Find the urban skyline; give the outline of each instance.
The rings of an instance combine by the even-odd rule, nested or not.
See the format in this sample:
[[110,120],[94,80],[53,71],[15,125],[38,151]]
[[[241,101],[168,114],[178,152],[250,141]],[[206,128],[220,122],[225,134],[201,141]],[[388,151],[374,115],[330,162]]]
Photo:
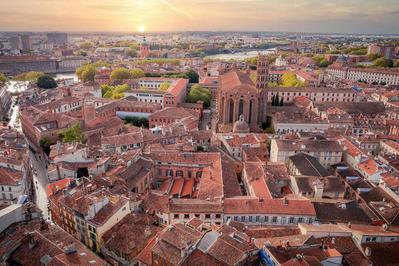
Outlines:
[[252,0],[194,0],[187,2],[180,0],[120,0],[114,1],[102,0],[91,3],[76,0],[72,1],[59,0],[55,1],[39,0],[18,0],[4,2],[0,14],[0,30],[5,31],[135,31],[142,29],[149,31],[277,31],[302,32],[341,33],[390,34],[399,32],[399,26],[396,22],[399,17],[399,4],[393,0],[376,1],[372,0],[329,1],[309,0],[298,1]]

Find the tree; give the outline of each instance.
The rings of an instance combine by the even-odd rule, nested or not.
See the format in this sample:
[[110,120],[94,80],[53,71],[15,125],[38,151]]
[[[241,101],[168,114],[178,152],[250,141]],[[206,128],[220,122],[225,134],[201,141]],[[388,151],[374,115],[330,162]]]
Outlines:
[[274,129],[273,125],[271,125],[267,127],[264,131],[264,133],[273,134],[274,133]]
[[282,86],[285,87],[300,87],[304,85],[303,82],[299,81],[296,77],[296,74],[292,72],[288,72],[282,75]]
[[87,52],[85,51],[78,51],[77,54],[79,56],[87,56]]
[[121,85],[113,86],[105,85],[104,85],[100,88],[102,88],[103,98],[114,99],[119,99],[124,98],[124,92],[129,89],[129,85],[125,84]]
[[124,68],[115,68],[111,73],[110,78],[113,80],[126,79],[130,79],[132,78],[132,74],[131,73],[128,69]]
[[61,140],[65,143],[74,142],[83,142],[84,138],[84,135],[81,129],[81,127],[79,123],[76,123],[75,125],[64,130],[60,133],[59,137],[63,139]]
[[250,76],[251,80],[255,83],[257,79],[257,75],[256,72],[254,72],[250,74]]
[[162,91],[167,91],[169,89],[170,85],[170,83],[166,82],[165,82],[161,84],[159,90]]
[[326,60],[327,59],[323,59],[319,62],[318,66],[322,68],[323,68],[328,66],[332,63]]
[[368,57],[369,60],[372,61],[373,61],[379,58],[380,56],[377,54],[369,54]]
[[271,88],[280,86],[277,84],[279,83],[273,82],[268,82],[267,85],[267,87]]
[[330,65],[332,63],[328,61],[323,57],[325,56],[321,56],[317,55],[315,57],[314,55],[312,59],[316,62],[316,64],[317,66],[322,67],[326,67]]
[[199,81],[199,77],[198,73],[193,70],[188,71],[187,73],[185,73],[187,77],[188,78],[190,83],[198,83]]
[[366,55],[368,50],[367,48],[360,48],[358,49],[353,50],[348,54],[353,55]]
[[42,138],[41,140],[40,138],[39,145],[47,155],[49,155],[51,150],[50,146],[53,144],[46,138]]
[[258,57],[250,57],[252,58],[247,58],[245,61],[249,64],[255,66],[256,66],[258,61]]
[[397,60],[394,65],[395,67],[399,67],[399,60]]
[[393,67],[393,60],[389,59],[381,58],[379,58],[373,61],[373,65],[377,67],[381,67],[388,68]]
[[56,81],[52,77],[48,75],[43,75],[45,76],[41,76],[37,79],[37,83],[36,83],[39,88],[46,89],[52,89],[57,87],[58,86]]
[[99,61],[98,61],[94,63],[89,64],[89,66],[92,66],[96,68],[105,67],[110,67],[111,65],[111,64],[101,60]]
[[138,127],[143,127],[148,128],[149,126],[149,122],[147,118],[143,117],[128,116],[127,118],[126,116],[124,120],[125,124],[131,124]]
[[137,57],[137,51],[134,49],[129,49],[125,51],[125,55],[129,57]]
[[136,79],[141,78],[145,76],[145,74],[143,70],[138,68],[135,68],[130,71],[131,77],[131,78]]
[[209,107],[211,103],[211,98],[212,98],[211,94],[208,89],[206,89],[202,87],[198,84],[196,84],[192,86],[190,91],[187,97],[186,102],[192,103],[196,103],[199,101],[203,101],[205,107]]
[[80,80],[84,82],[93,81],[96,73],[96,67],[93,65],[89,64],[80,67],[76,69],[76,74]]
[[4,74],[0,73],[0,85],[1,83],[5,83],[9,80],[8,79]]
[[44,72],[31,71],[29,72],[23,73],[14,77],[15,80],[22,81],[37,81],[38,78],[46,74],[42,73]]
[[89,42],[86,42],[82,44],[79,46],[81,49],[87,50],[91,48],[92,46],[93,45]]

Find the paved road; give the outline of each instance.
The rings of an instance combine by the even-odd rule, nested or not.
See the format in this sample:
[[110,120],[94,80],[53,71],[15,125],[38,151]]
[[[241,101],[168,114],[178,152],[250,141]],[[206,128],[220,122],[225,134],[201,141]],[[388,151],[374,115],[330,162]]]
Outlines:
[[33,179],[34,197],[34,201],[39,209],[43,212],[43,216],[45,219],[49,219],[48,204],[46,189],[47,185],[49,182],[47,176],[46,164],[43,158],[43,156],[38,153],[34,154],[30,151],[30,157],[31,165],[33,173]]
[[211,114],[207,112],[203,112],[202,120],[201,121],[200,126],[200,130],[207,130],[209,126],[210,129],[211,121]]

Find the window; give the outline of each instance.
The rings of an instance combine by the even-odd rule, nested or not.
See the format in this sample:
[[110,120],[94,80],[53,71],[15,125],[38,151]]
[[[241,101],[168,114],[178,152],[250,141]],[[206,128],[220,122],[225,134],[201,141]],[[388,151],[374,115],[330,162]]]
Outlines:
[[241,222],[245,222],[245,216],[241,216]]
[[370,237],[366,237],[366,241],[365,239],[366,242],[370,242]]
[[298,219],[298,223],[303,223],[304,220],[303,217],[299,217]]
[[189,214],[184,214],[184,219],[189,219]]
[[256,222],[259,222],[260,218],[260,216],[256,216],[255,219]]
[[179,214],[174,214],[174,219],[179,219]]
[[269,217],[267,216],[264,217],[264,222],[267,222],[265,223],[269,222]]
[[275,216],[273,217],[272,218],[272,223],[277,223],[277,217]]
[[376,240],[376,237],[372,237],[371,240],[373,242],[377,241]]
[[211,215],[210,214],[206,214],[205,217],[205,219],[211,219]]
[[249,222],[252,222],[253,218],[252,216],[249,216]]
[[9,191],[12,191],[12,189],[13,188],[9,187]]
[[291,224],[294,223],[294,217],[290,217],[289,220],[290,225]]
[[220,219],[221,217],[221,215],[220,214],[216,214],[216,219]]
[[200,218],[200,214],[195,214],[196,219],[197,218]]

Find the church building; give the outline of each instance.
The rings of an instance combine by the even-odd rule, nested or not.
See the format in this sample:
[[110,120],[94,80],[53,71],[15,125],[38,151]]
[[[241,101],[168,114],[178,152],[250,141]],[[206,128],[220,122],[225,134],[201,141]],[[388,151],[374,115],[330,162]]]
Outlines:
[[252,131],[258,131],[262,118],[264,115],[263,107],[266,106],[267,100],[267,96],[262,89],[267,87],[268,73],[267,57],[260,55],[258,60],[257,75],[257,80],[256,85],[251,79],[249,75],[239,70],[235,69],[220,76],[217,104],[218,114],[218,122],[221,128],[221,131],[230,131],[232,126],[242,116],[244,120],[248,125]]

